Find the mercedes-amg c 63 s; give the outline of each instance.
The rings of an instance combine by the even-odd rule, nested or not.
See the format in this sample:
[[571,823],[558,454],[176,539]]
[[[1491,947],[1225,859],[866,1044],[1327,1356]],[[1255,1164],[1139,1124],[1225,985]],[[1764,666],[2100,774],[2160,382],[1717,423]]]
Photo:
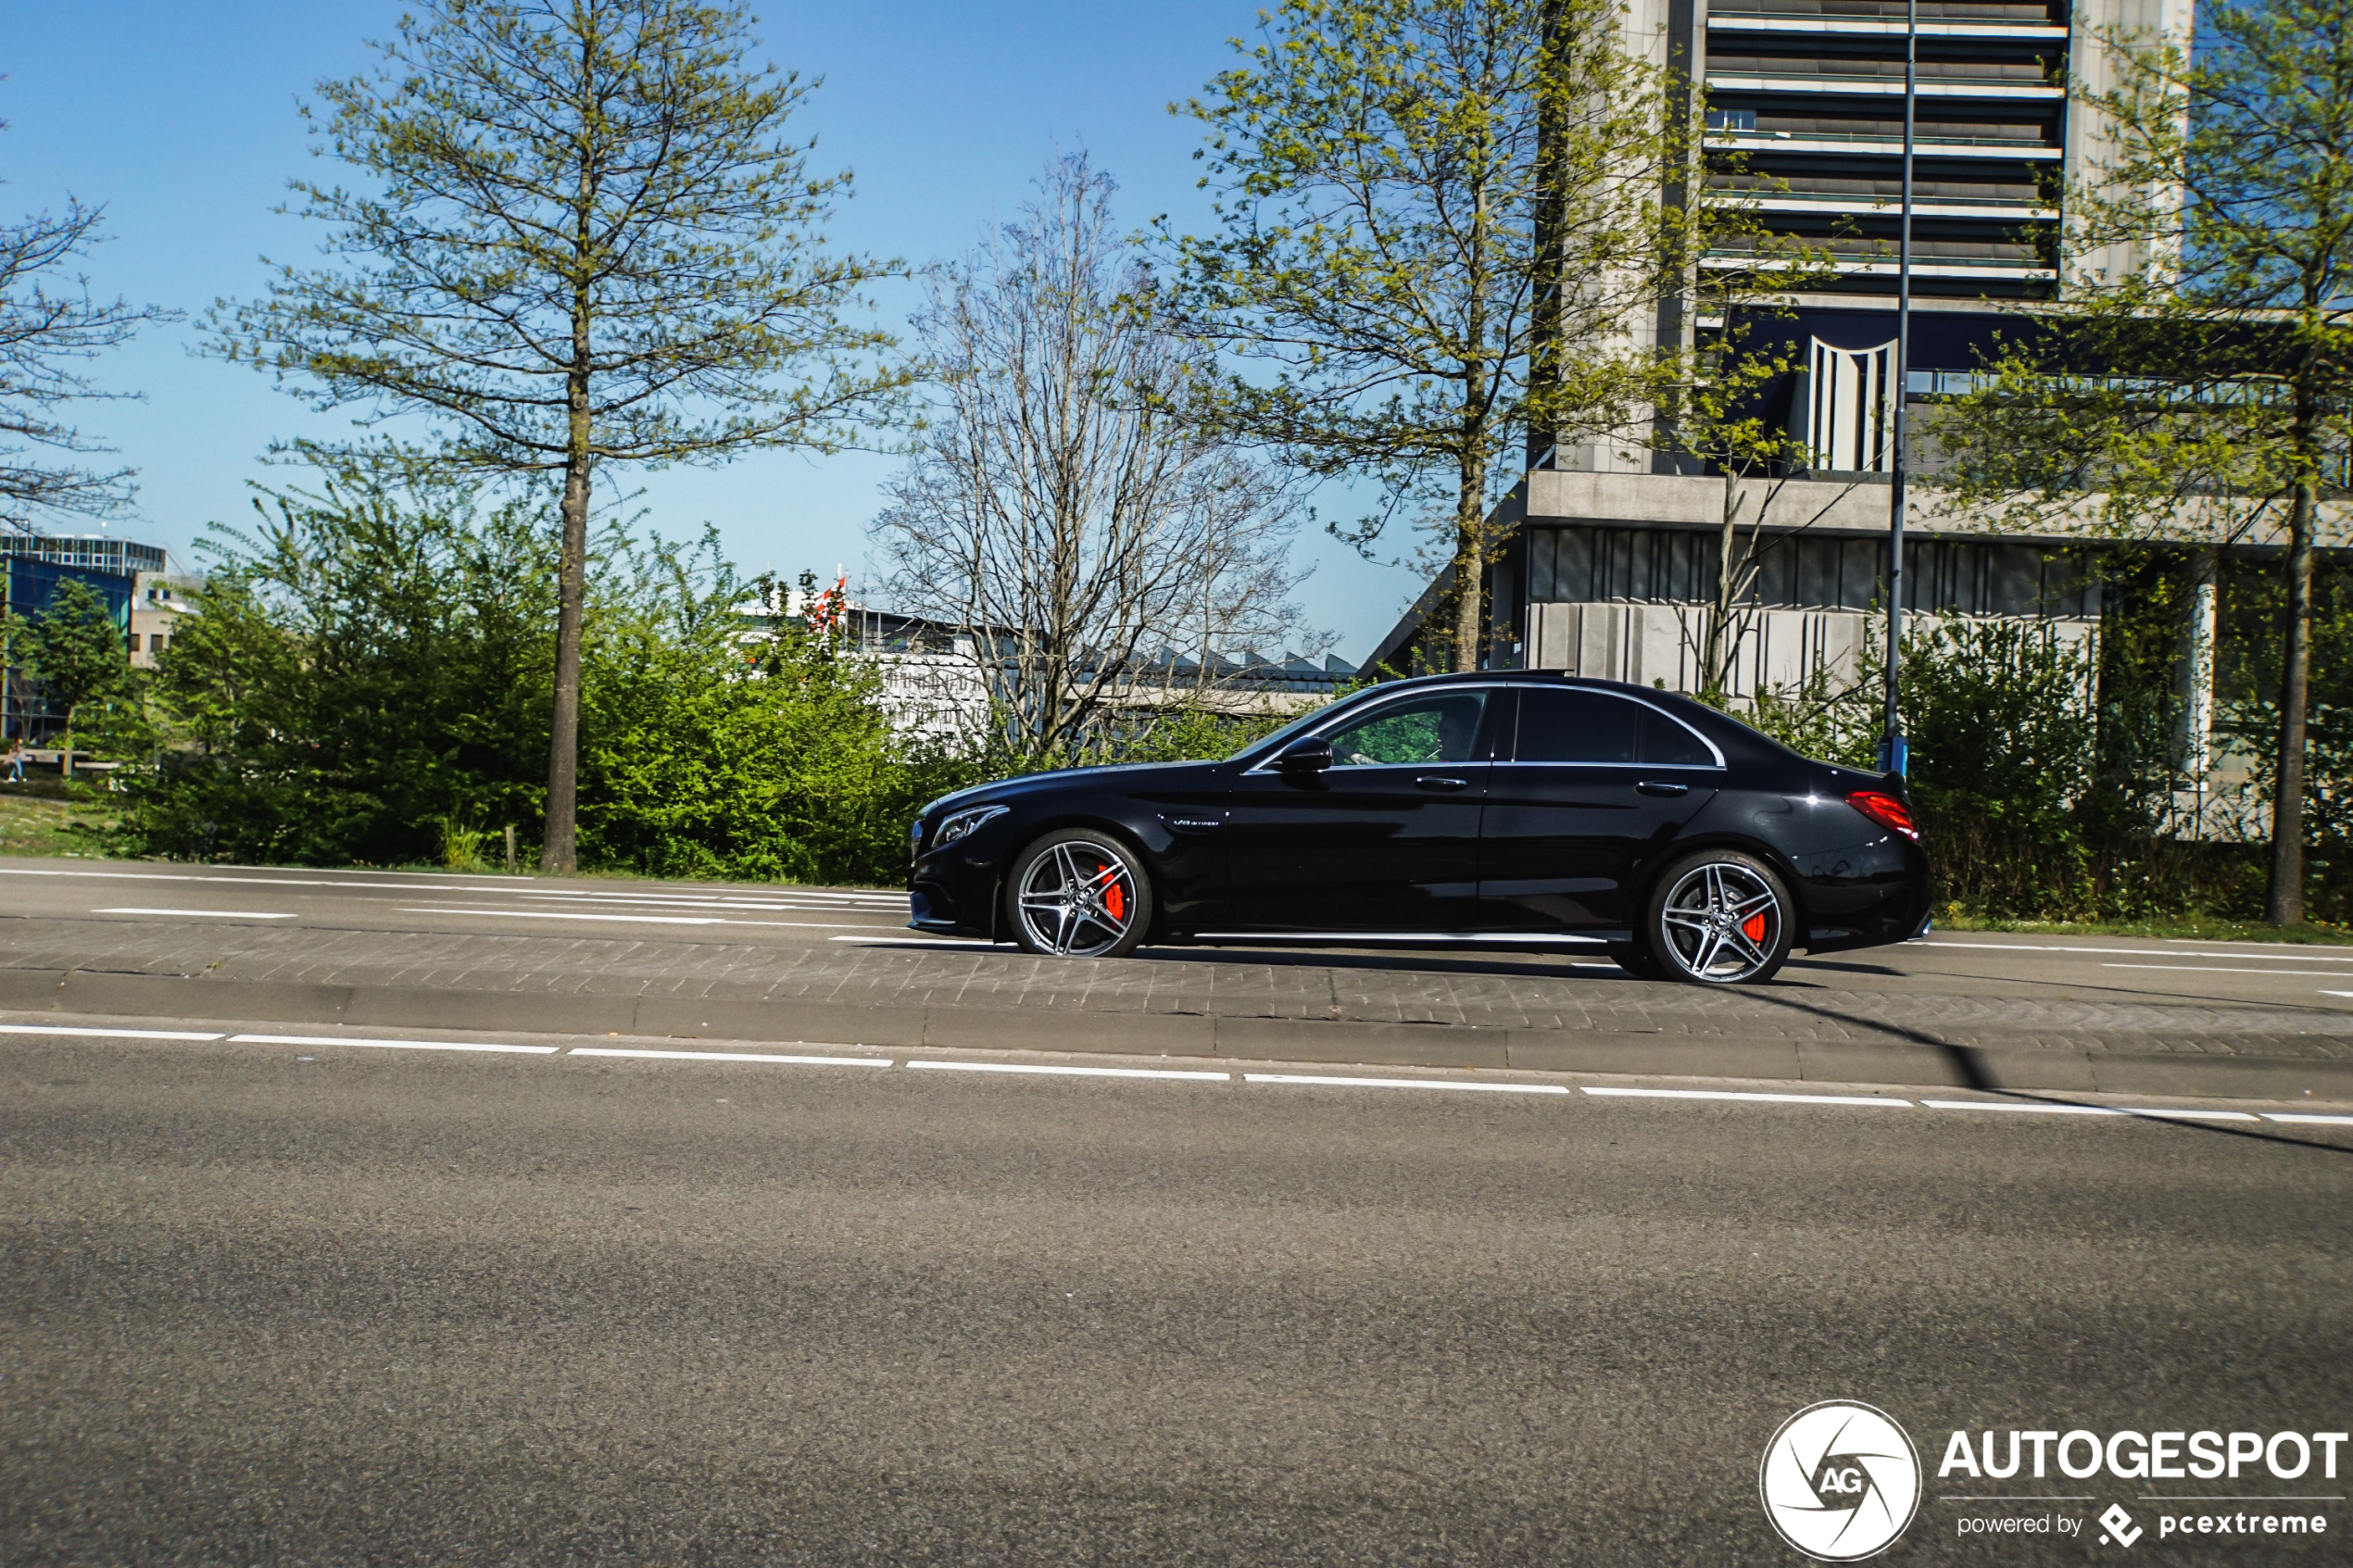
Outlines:
[[1149,943],[1601,948],[1635,975],[1716,984],[1765,981],[1797,949],[1819,952],[1903,941],[1927,924],[1929,872],[1900,780],[1808,759],[1714,709],[1659,690],[1537,672],[1438,676],[1381,684],[1308,715],[1223,760],[1088,768],[1012,778],[953,794],[925,807],[912,829],[911,924],[921,931],[1011,941],[1039,955],[1107,958]]

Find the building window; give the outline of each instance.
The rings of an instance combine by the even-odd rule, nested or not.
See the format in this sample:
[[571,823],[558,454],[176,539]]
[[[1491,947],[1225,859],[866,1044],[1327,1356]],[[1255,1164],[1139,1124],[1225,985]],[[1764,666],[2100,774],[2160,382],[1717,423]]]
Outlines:
[[1756,111],[1752,108],[1711,108],[1706,113],[1706,126],[1710,131],[1753,132],[1756,128]]
[[154,654],[162,652],[167,645],[167,636],[162,633],[151,633],[149,637],[149,653]]

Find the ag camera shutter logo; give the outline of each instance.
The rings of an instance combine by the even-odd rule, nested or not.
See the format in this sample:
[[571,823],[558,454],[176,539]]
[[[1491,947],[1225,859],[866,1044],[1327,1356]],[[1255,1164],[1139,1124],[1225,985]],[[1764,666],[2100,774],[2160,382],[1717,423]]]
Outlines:
[[1844,1562],[1870,1557],[1893,1543],[1911,1523],[1921,1499],[1922,1464],[1909,1436],[1887,1413],[1857,1401],[1830,1400],[1809,1406],[1786,1420],[1770,1439],[1760,1466],[1760,1494],[1766,1512],[1782,1538],[1803,1554],[1821,1562]]

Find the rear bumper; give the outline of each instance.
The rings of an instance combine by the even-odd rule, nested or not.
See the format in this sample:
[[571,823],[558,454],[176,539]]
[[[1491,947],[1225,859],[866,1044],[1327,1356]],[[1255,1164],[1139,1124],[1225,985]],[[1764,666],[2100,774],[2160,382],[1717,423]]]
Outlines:
[[1799,884],[1794,890],[1806,914],[1806,934],[1796,945],[1813,953],[1825,953],[1903,942],[1919,934],[1931,916],[1931,885],[1927,858],[1916,843],[1890,837],[1872,844],[1813,857],[1799,866]]

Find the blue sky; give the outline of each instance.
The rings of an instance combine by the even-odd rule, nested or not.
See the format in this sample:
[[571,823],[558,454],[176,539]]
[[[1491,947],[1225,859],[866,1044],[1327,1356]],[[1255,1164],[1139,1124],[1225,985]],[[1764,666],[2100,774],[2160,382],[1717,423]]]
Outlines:
[[[1019,205],[1038,168],[1058,148],[1084,147],[1122,183],[1122,217],[1138,227],[1158,213],[1198,224],[1206,204],[1195,188],[1197,128],[1164,112],[1232,59],[1226,40],[1254,26],[1252,0],[1157,0],[1150,5],[870,3],[854,6],[768,5],[759,32],[777,64],[825,81],[801,124],[820,137],[819,166],[852,169],[858,192],[833,227],[843,245],[920,261],[955,255]],[[371,0],[0,0],[0,214],[59,206],[68,194],[107,207],[110,236],[89,269],[99,290],[197,313],[217,297],[258,292],[262,256],[301,261],[317,243],[307,224],[272,214],[289,177],[312,166],[295,107],[318,80],[364,69],[367,40],[389,34],[401,7]],[[109,388],[145,392],[146,402],[86,406],[80,420],[141,470],[139,517],[111,530],[170,546],[183,558],[208,521],[250,517],[248,482],[270,476],[258,460],[272,439],[340,429],[248,370],[191,356],[192,324],[152,329],[98,368]],[[651,524],[675,536],[715,523],[732,557],[748,570],[860,569],[888,458],[761,454],[718,470],[673,470],[642,479]],[[1341,656],[1360,659],[1420,587],[1412,571],[1371,565],[1304,524],[1297,555],[1315,571],[1302,597],[1315,622],[1339,633]],[[1316,497],[1328,513],[1348,513],[1347,496]],[[886,318],[905,310],[904,294],[881,301]]]

